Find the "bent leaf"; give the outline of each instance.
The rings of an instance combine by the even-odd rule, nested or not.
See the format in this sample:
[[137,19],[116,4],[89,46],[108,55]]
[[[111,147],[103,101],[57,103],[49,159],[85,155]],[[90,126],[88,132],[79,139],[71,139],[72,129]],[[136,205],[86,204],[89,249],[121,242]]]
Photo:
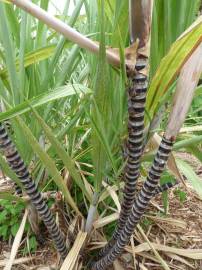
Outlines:
[[[27,67],[35,63],[37,63],[48,58],[53,54],[55,47],[55,45],[51,45],[46,47],[38,49],[32,52],[25,55],[24,62],[24,67]],[[5,68],[0,71],[0,76],[2,79],[3,80],[8,79],[8,70],[9,69]],[[19,60],[16,60],[15,64],[16,66],[16,70],[19,71],[19,67],[20,65]]]
[[26,138],[33,150],[37,155],[40,159],[47,169],[49,174],[52,176],[53,180],[63,194],[67,202],[76,212],[77,214],[81,215],[80,211],[78,210],[77,206],[72,197],[65,183],[56,166],[54,161],[50,157],[41,147],[37,140],[36,139],[33,135],[31,131],[20,117],[17,117],[17,121],[20,127],[21,127],[25,134]]
[[151,82],[150,87],[148,91],[146,107],[150,114],[151,119],[153,115],[160,99],[163,95],[168,89],[171,84],[175,79],[183,65],[200,43],[202,40],[202,24],[200,20],[199,23],[189,32],[181,38],[174,43],[166,56],[162,60],[156,73]]
[[9,110],[5,112],[0,114],[0,121],[4,121],[3,120],[12,118],[18,115],[22,114],[31,110],[31,107],[35,108],[45,104],[52,101],[69,96],[76,94],[85,93],[89,93],[90,89],[80,84],[67,84],[67,85],[57,88],[53,90],[40,95],[22,103]]
[[64,149],[59,141],[55,136],[49,127],[36,111],[37,110],[32,110],[39,123],[43,129],[52,146],[57,154],[61,159],[68,170],[71,176],[72,176],[76,183],[84,193],[90,202],[90,196],[87,191],[83,183],[83,181],[80,175],[77,170],[76,170],[74,161],[72,159],[69,155]]
[[194,189],[202,199],[202,182],[200,178],[196,174],[192,168],[189,164],[179,159],[177,161],[177,165],[178,167],[181,171],[186,177],[191,184]]

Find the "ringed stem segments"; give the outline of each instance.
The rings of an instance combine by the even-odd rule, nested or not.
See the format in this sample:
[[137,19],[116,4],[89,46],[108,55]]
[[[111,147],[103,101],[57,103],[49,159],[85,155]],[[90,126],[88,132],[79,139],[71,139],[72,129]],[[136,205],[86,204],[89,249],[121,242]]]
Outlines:
[[98,261],[93,265],[92,270],[103,270],[107,267],[111,265],[116,258],[122,253],[125,246],[129,241],[132,234],[133,234],[134,230],[140,219],[145,212],[151,198],[152,198],[160,179],[161,175],[164,170],[170,153],[173,145],[173,140],[169,139],[164,136],[162,140],[149,173],[145,182],[138,196],[133,205],[131,213],[128,218],[124,228],[121,233],[119,237],[107,255]]
[[143,71],[147,65],[147,58],[143,57],[138,57],[136,64],[136,71],[137,71],[132,80],[132,84],[128,91],[128,130],[127,153],[127,159],[124,176],[125,178],[125,184],[123,194],[123,201],[121,205],[121,210],[120,215],[117,226],[113,234],[111,239],[103,249],[99,252],[99,256],[104,257],[113,246],[114,242],[119,238],[120,234],[124,227],[128,217],[130,215],[131,211],[135,198],[136,184],[139,177],[140,159],[142,154],[143,146],[144,117],[145,110],[146,94],[148,85],[147,80],[147,76],[141,73],[142,69]]
[[36,185],[33,180],[25,164],[12,141],[11,141],[3,124],[0,122],[0,148],[3,152],[10,167],[15,173],[18,177],[25,189],[31,200],[31,201],[37,210],[41,218],[45,224],[54,242],[56,247],[60,254],[62,259],[64,260],[67,254],[67,248],[65,242],[64,237],[60,229],[59,229],[51,212],[44,200],[40,192],[38,192]]

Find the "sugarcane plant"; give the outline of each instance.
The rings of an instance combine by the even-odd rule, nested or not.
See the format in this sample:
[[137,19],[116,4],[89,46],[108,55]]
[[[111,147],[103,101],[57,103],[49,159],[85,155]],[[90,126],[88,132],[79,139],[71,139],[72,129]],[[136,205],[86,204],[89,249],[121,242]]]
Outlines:
[[[140,219],[145,211],[150,199],[167,186],[160,189],[158,185],[161,175],[165,168],[171,150],[192,98],[193,90],[198,79],[201,66],[196,67],[197,58],[201,57],[201,48],[196,50],[191,62],[187,62],[180,76],[175,97],[173,110],[170,116],[167,128],[165,132],[147,178],[139,194],[135,196],[137,181],[140,175],[140,163],[143,153],[147,135],[144,123],[148,120],[144,118],[148,79],[148,71],[152,2],[148,0],[130,0],[130,39],[131,47],[137,47],[132,62],[125,58],[125,65],[129,82],[127,87],[128,105],[128,137],[126,146],[127,150],[124,173],[125,183],[120,215],[117,226],[110,241],[100,252],[99,260],[93,265],[91,269],[104,269],[112,263],[122,252]],[[85,228],[89,235],[92,229],[100,194],[103,179],[113,166],[113,172],[117,181],[118,171],[112,155],[112,147],[108,143],[108,138],[97,136],[98,129],[97,120],[102,128],[103,123],[99,119],[105,114],[105,122],[109,123],[108,112],[103,110],[104,106],[96,103],[98,99],[102,102],[103,92],[108,93],[105,97],[110,97],[106,84],[104,75],[105,57],[108,62],[114,66],[117,71],[121,66],[120,56],[111,49],[106,49],[104,39],[105,33],[104,24],[100,35],[101,45],[83,35],[30,1],[16,0],[7,1],[15,4],[43,22],[65,37],[58,44],[53,58],[50,62],[49,70],[41,84],[45,88],[54,87],[55,78],[53,72],[59,58],[59,54],[64,46],[66,38],[77,44],[70,50],[70,54],[78,53],[78,46],[96,54],[100,53],[100,64],[103,68],[97,75],[100,79],[97,85],[101,94],[97,100],[95,94],[93,98],[94,113],[97,113],[97,119],[89,116],[88,107],[80,111],[83,115],[85,111],[92,125],[89,129],[98,137],[93,146],[97,155],[94,180],[95,186],[94,196],[91,196],[91,189],[86,187],[89,183],[84,185],[79,173],[75,170],[74,165],[76,158],[72,160],[57,140],[63,136],[54,136],[49,128],[28,101],[25,106],[26,112],[31,110],[39,123],[58,157],[62,160],[70,175],[74,178],[75,182],[82,191],[82,193],[91,203]],[[64,259],[68,251],[61,231],[57,226],[51,213],[42,198],[27,168],[15,146],[9,138],[4,126],[0,123],[0,146],[11,168],[17,175],[46,225],[63,259]],[[28,127],[18,118],[17,122],[26,135],[33,150],[39,157],[43,165],[47,166],[54,179],[56,170],[50,170],[56,164],[44,161],[49,158],[48,154],[39,155],[41,151],[37,141]],[[189,90],[190,94],[185,101],[186,105],[181,109],[179,104],[184,92],[181,93],[183,77],[183,73],[189,65],[194,69],[189,71],[189,75],[194,74],[194,83]],[[184,52],[183,59],[188,58],[200,43],[194,38],[193,44],[188,46],[190,51]],[[65,194],[63,179],[57,170],[57,176],[61,181],[59,187]],[[67,200],[76,212],[80,214],[72,200]],[[173,123],[177,114],[182,116],[177,125]],[[63,85],[69,76],[64,76],[58,86]],[[72,71],[69,62],[63,73]],[[16,110],[18,114],[25,113],[19,105]],[[175,75],[185,62],[181,62],[181,66],[175,69]],[[156,97],[151,95],[149,106]],[[75,115],[74,126],[80,116]],[[50,111],[51,105],[46,112],[45,120]],[[59,67],[57,75],[64,69]],[[88,72],[84,81],[88,81]],[[172,76],[168,84],[174,81]],[[122,125],[123,119],[121,114],[120,121]],[[11,118],[17,115],[10,113]],[[104,127],[104,135],[108,129]],[[25,64],[22,57],[21,65]],[[151,116],[155,111],[153,106]],[[96,34],[97,30],[91,32]],[[68,139],[72,135],[68,134]],[[77,2],[81,5],[82,1]],[[68,133],[64,131],[63,135]],[[103,5],[105,1],[101,1]],[[106,162],[110,161],[110,165]]]
[[[14,144],[9,137],[5,127],[1,122],[0,124],[0,147],[10,167],[15,173],[29,196],[32,204],[34,205],[47,228],[60,254],[62,259],[66,259],[65,258],[67,254],[67,249],[64,237],[60,229],[57,225],[54,219],[53,215],[42,197],[41,193],[37,189],[37,187],[30,174],[24,162]],[[16,190],[19,196],[22,194],[22,190],[16,187]]]
[[[173,103],[167,126],[152,165],[148,173],[147,178],[134,203],[131,212],[119,237],[113,246],[109,251],[108,254],[95,263],[92,267],[93,270],[102,270],[111,265],[116,258],[121,255],[126,244],[128,243],[133,232],[140,219],[146,210],[149,202],[153,196],[162,174],[165,168],[174,143],[181,127],[184,121],[193,98],[195,87],[196,87],[202,72],[202,45],[201,43],[183,67],[178,80],[176,91],[174,96]],[[182,104],[182,98],[184,102]],[[176,123],[176,117],[178,120]]]
[[101,250],[99,255],[102,256],[106,255],[109,250],[113,245],[113,244],[120,236],[120,234],[125,225],[127,219],[131,212],[132,206],[135,200],[136,184],[139,177],[140,159],[142,155],[143,148],[144,128],[144,120],[146,95],[148,84],[148,61],[149,53],[150,33],[152,9],[152,1],[129,1],[130,33],[130,43],[133,44],[137,41],[138,46],[136,54],[134,66],[135,70],[128,70],[128,75],[129,85],[127,93],[128,97],[128,139],[126,145],[126,154],[127,158],[124,173],[125,182],[123,194],[123,200],[121,206],[121,210],[117,226],[113,234],[111,239],[105,247]]

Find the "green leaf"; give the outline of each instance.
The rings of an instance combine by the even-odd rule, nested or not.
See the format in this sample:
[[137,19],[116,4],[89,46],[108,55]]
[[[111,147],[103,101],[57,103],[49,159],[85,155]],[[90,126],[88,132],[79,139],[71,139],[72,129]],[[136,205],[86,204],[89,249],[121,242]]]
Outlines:
[[5,240],[7,235],[8,230],[8,226],[7,225],[3,225],[1,226],[0,227],[0,236],[1,234],[4,238]]
[[189,147],[187,147],[188,152],[189,151],[190,152],[202,163],[202,151],[199,149],[200,148],[194,145],[193,145]]
[[16,116],[24,113],[30,111],[30,106],[34,108],[38,107],[52,101],[63,98],[73,95],[83,93],[90,93],[90,89],[82,85],[78,84],[67,84],[67,85],[57,88],[52,91],[47,92],[40,95],[22,103],[7,111],[3,113],[0,113],[0,121],[1,121],[12,118]]
[[183,191],[179,189],[175,190],[174,192],[179,198],[181,205],[184,201],[185,202],[187,196],[186,192]]
[[36,139],[33,135],[31,131],[20,117],[17,117],[16,119],[19,125],[25,133],[27,141],[31,144],[30,145],[35,153],[36,153],[47,169],[50,175],[52,176],[53,180],[56,184],[62,193],[63,193],[66,200],[71,206],[79,215],[81,214],[76,205],[64,181],[57,168],[56,167],[55,163],[43,149],[42,149],[40,145]]
[[[46,38],[47,32],[47,31],[43,29],[47,27],[43,22],[39,20],[38,22],[37,31],[37,35],[36,39],[37,39],[36,41],[37,47],[41,46]],[[44,1],[40,1],[40,6],[43,10],[47,11],[48,10],[48,6],[49,2],[48,0],[42,0]]]
[[112,41],[111,45],[114,47],[119,47],[120,38],[121,36],[124,43],[125,45],[126,41],[126,40],[128,36],[128,2],[130,1],[121,1],[110,0],[106,1],[105,2],[105,7],[104,5],[105,10],[104,10],[106,15],[107,21],[108,19],[107,24],[111,23],[112,33]]
[[[106,136],[106,131],[104,127],[102,116],[97,107],[95,103],[94,105],[94,110],[95,108],[94,114],[97,117],[92,117],[89,115],[94,132],[93,136],[97,136],[96,137],[97,148],[100,143],[100,147],[102,147],[103,155],[108,157],[108,158],[115,173],[116,175],[117,171],[116,165],[114,161],[114,160],[110,147],[109,143]],[[87,115],[89,114],[86,111]],[[96,119],[96,122],[95,120]],[[106,163],[106,160],[105,161]]]
[[69,54],[65,62],[64,62],[57,78],[57,82],[56,86],[60,86],[64,84],[66,80],[67,77],[70,76],[74,68],[75,68],[74,64],[74,62],[76,66],[80,63],[77,60],[76,64],[75,61],[75,60],[79,54],[80,50],[80,47],[78,45],[74,45],[69,53]]
[[[24,58],[24,67],[26,67],[30,66],[35,63],[37,63],[48,58],[52,55],[55,48],[55,45],[50,45],[43,48],[38,49],[32,52],[26,54]],[[7,68],[5,68],[0,71],[0,76],[2,79],[3,80],[7,80],[8,78],[8,72],[9,72]],[[15,62],[16,70],[19,71],[20,69],[20,64],[19,60],[16,60]]]
[[22,201],[20,200],[16,203],[15,207],[16,213],[20,213],[23,209],[24,211],[25,205],[25,204],[23,200]]
[[18,18],[15,13],[14,6],[10,5],[5,5],[6,17],[7,15],[9,26],[10,24],[10,29],[11,29],[13,34],[15,38],[15,40],[17,47],[19,47],[20,41],[19,29],[19,25]]
[[100,12],[98,18],[100,21],[100,44],[99,59],[97,69],[97,74],[96,81],[94,89],[94,95],[92,113],[92,122],[97,123],[99,119],[99,131],[95,130],[95,125],[93,126],[92,135],[92,142],[93,148],[92,152],[95,174],[95,181],[94,183],[96,192],[100,192],[101,185],[104,175],[106,164],[106,154],[103,148],[102,142],[100,140],[98,136],[98,132],[101,133],[101,129],[106,135],[106,126],[109,115],[109,110],[107,82],[108,81],[107,74],[106,56],[105,47],[105,28],[104,1],[102,0],[100,2],[101,6],[99,10]]
[[[65,37],[61,37],[61,38],[58,43],[56,48],[55,48],[53,56],[49,64],[49,67],[46,74],[44,79],[42,83],[42,88],[45,88],[50,85],[50,81],[52,80],[52,76],[56,66],[59,60],[63,50],[66,42],[67,42],[67,39]],[[72,67],[76,57],[78,54],[80,50],[80,48],[74,46],[71,51],[70,55],[67,57],[67,61],[66,69],[64,72],[64,67],[62,70],[60,76],[59,83],[56,84],[60,86],[64,81],[65,73],[65,71],[69,68],[71,71],[70,67]],[[76,22],[76,20],[78,17],[80,13],[81,8],[83,4],[84,0],[78,0],[75,8],[69,20],[68,21],[68,25],[72,27],[73,27]],[[64,15],[66,16],[67,11],[65,7],[63,14]],[[68,3],[66,3],[66,6],[68,10]],[[68,64],[69,62],[69,66]]]
[[28,15],[27,14],[24,10],[21,10],[21,14],[22,18],[21,17],[20,32],[20,40],[19,57],[19,70],[20,88],[22,93],[24,94],[25,92],[25,62],[24,64],[25,59],[26,43],[26,38],[23,38],[26,36],[27,18]]
[[195,93],[195,97],[202,96],[202,85],[200,85],[196,88]]
[[34,252],[36,250],[37,246],[37,241],[35,236],[33,236],[29,238],[29,247],[30,251]]
[[155,0],[154,3],[152,21],[151,49],[150,69],[151,73],[150,73],[152,77],[161,60],[165,55],[168,51],[173,42],[179,37],[181,33],[185,31],[190,24],[194,21],[198,12],[199,6],[199,0],[192,1],[186,0],[168,0],[170,1]]
[[52,146],[57,154],[61,159],[68,170],[70,174],[73,178],[78,186],[80,187],[81,191],[83,191],[85,195],[88,199],[90,202],[90,196],[87,191],[83,183],[83,181],[75,166],[75,163],[69,155],[64,149],[60,142],[59,141],[54,135],[50,128],[49,127],[36,111],[37,110],[32,109],[33,112],[39,123],[43,129]]
[[12,236],[13,234],[14,238],[19,228],[19,224],[18,223],[14,223],[16,224],[12,225],[11,230]]
[[4,210],[0,212],[0,222],[2,225],[7,216],[7,212],[8,211]]
[[200,143],[201,141],[202,143],[202,135],[197,136],[193,136],[192,134],[192,138],[182,140],[178,142],[176,142],[173,148],[173,150],[177,150],[188,147],[193,146]]
[[196,174],[191,166],[185,162],[179,159],[177,159],[177,165],[178,167],[181,171],[186,177],[200,197],[202,198],[202,186],[201,179]]
[[14,99],[16,100],[13,102],[17,104],[19,101],[19,97],[18,93],[19,87],[19,83],[15,65],[15,56],[14,51],[15,53],[14,46],[11,35],[11,31],[9,31],[8,23],[5,12],[5,8],[4,4],[0,3],[0,24],[1,36],[3,44],[5,51],[6,60],[6,64],[8,68],[8,72],[11,85],[11,87]]
[[181,38],[176,41],[171,47],[168,53],[162,60],[157,71],[156,71],[155,75],[152,80],[151,84],[148,91],[146,106],[147,110],[150,114],[151,119],[157,107],[160,99],[165,93],[171,84],[175,79],[181,68],[191,54],[202,40],[202,23],[199,23],[190,31]]

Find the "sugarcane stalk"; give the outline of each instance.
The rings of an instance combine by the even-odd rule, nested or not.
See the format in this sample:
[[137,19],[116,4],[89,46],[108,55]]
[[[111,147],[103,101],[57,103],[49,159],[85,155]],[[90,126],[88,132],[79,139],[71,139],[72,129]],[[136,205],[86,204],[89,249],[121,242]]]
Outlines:
[[[32,203],[33,202],[29,202],[27,206],[28,213],[28,217],[29,223],[33,232],[36,236],[37,240],[41,238],[39,228],[39,224],[38,213],[36,209]],[[22,197],[23,193],[23,192],[20,186],[15,182],[14,183],[14,187],[16,195]],[[6,130],[10,130],[9,129],[11,126],[10,122],[6,120],[3,123],[4,126]],[[0,102],[0,112],[4,111],[4,106],[3,102]]]
[[[21,196],[22,196],[22,189],[18,186],[16,182],[14,183],[14,187],[16,194],[16,195]],[[4,111],[4,105],[2,101],[0,99],[0,113]],[[10,125],[11,124],[5,120],[3,123],[5,127],[7,123],[8,124]]]
[[139,0],[135,1],[130,1],[130,34],[131,44],[133,44],[138,38],[139,42],[137,53],[137,57],[135,67],[136,71],[135,74],[128,73],[129,80],[131,81],[131,85],[128,89],[128,131],[127,152],[127,159],[125,169],[125,182],[123,194],[123,200],[121,206],[121,210],[117,226],[113,234],[111,239],[103,249],[99,252],[99,256],[103,256],[107,253],[119,236],[124,227],[128,217],[130,214],[135,198],[136,184],[139,177],[140,159],[142,154],[143,146],[144,118],[147,87],[148,86],[147,77],[148,69],[147,71],[149,50],[151,17],[152,1],[148,0]]
[[145,210],[149,202],[152,197],[158,183],[160,176],[164,169],[170,153],[173,142],[168,139],[164,137],[160,145],[156,156],[153,164],[150,170],[147,178],[141,190],[137,199],[133,205],[132,210],[124,228],[112,249],[110,250],[108,254],[94,265],[92,269],[95,270],[99,270],[106,269],[107,266],[111,265],[116,258],[121,254],[125,246],[129,241],[135,227],[139,221]]
[[[76,44],[81,48],[85,49],[90,52],[96,55],[99,55],[99,49],[100,47],[99,42],[95,41],[92,40],[74,29],[67,24],[62,21],[41,8],[37,5],[32,2],[33,1],[15,0],[6,0],[9,2],[24,10],[33,16],[41,21],[45,24],[53,29],[57,32],[61,34],[66,38]],[[106,47],[106,59],[112,66],[120,68],[121,66],[121,62],[119,54],[119,48],[113,48]],[[134,70],[134,69],[133,60],[132,62],[130,58],[128,61],[127,54],[128,56],[128,52],[126,49],[125,53],[126,57],[125,58],[125,63],[128,70]]]
[[179,183],[179,181],[175,181],[177,182],[169,182],[164,184],[160,186],[157,186],[153,195],[153,197],[163,192],[167,191],[172,188],[177,186]]
[[177,85],[176,92],[174,96],[173,105],[169,118],[167,127],[150,170],[142,188],[133,205],[131,214],[129,216],[125,226],[121,233],[119,237],[107,255],[98,261],[92,266],[92,270],[102,270],[111,265],[116,258],[121,255],[125,246],[129,241],[132,234],[133,234],[134,230],[140,219],[144,213],[152,197],[159,182],[161,175],[165,168],[174,142],[179,131],[184,121],[194,95],[194,90],[199,80],[202,70],[202,43],[199,46],[188,60],[182,69]]
[[22,185],[24,186],[25,190],[30,198],[31,202],[37,210],[41,218],[45,224],[60,254],[62,259],[66,259],[65,258],[67,254],[67,250],[64,238],[60,230],[57,225],[51,212],[44,200],[41,194],[37,189],[36,185],[33,180],[27,168],[18,151],[13,143],[9,137],[5,128],[1,122],[0,124],[0,147],[10,167],[15,173],[19,179]]

